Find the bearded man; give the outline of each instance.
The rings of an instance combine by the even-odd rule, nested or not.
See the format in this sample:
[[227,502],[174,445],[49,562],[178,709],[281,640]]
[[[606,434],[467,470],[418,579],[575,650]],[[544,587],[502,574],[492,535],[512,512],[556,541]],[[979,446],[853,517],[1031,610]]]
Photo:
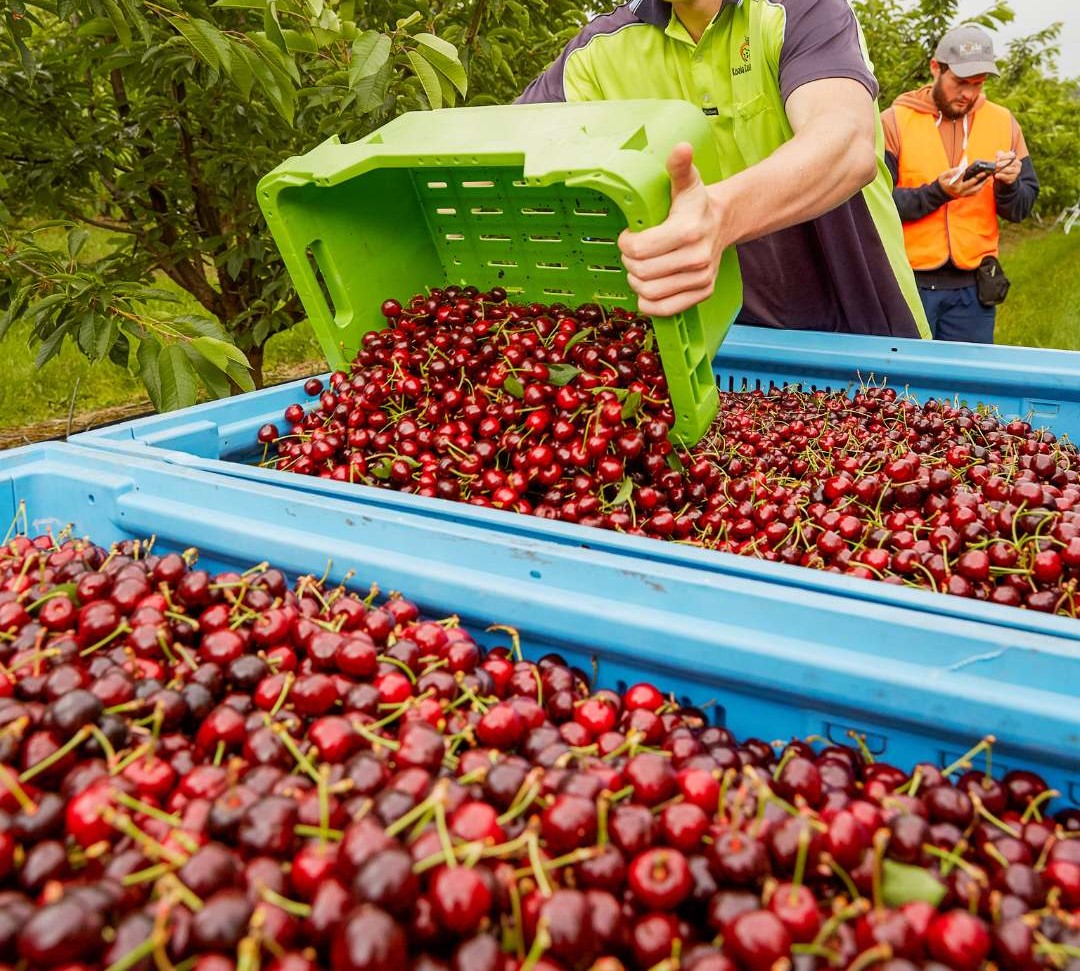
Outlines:
[[1009,285],[999,261],[999,217],[1018,223],[1030,215],[1040,187],[1019,125],[1007,109],[988,100],[982,89],[989,75],[998,75],[990,36],[976,25],[965,25],[949,31],[941,40],[930,63],[933,83],[900,96],[882,115],[886,146],[886,163],[894,178],[893,197],[904,227],[905,245],[934,339],[993,344],[997,304],[1003,301]]

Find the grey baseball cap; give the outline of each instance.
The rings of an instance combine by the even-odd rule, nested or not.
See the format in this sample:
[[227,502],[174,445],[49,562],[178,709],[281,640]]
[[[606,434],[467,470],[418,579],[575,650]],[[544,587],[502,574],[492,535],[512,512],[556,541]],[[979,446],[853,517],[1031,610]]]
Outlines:
[[946,64],[953,73],[962,78],[986,74],[1000,74],[995,62],[992,40],[989,34],[978,25],[966,24],[955,28],[949,31],[941,38],[934,55],[938,62]]

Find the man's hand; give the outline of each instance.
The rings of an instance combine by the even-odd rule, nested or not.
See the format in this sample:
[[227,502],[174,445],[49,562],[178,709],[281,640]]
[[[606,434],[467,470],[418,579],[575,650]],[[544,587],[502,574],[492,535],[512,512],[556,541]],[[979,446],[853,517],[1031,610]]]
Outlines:
[[693,163],[692,145],[680,143],[672,151],[666,164],[671,180],[672,202],[667,219],[659,225],[639,232],[623,231],[618,240],[630,285],[639,296],[639,312],[653,316],[667,317],[681,312],[701,302],[712,294],[720,260],[726,245],[719,208],[707,189]]
[[974,195],[980,191],[989,176],[985,174],[976,174],[973,178],[965,180],[961,177],[966,166],[959,166],[945,171],[938,178],[938,184],[949,197],[953,199],[965,198]]
[[1011,185],[1015,183],[1021,172],[1021,161],[1013,151],[1007,152],[998,151],[996,156],[997,170],[994,176],[996,181],[1006,185]]

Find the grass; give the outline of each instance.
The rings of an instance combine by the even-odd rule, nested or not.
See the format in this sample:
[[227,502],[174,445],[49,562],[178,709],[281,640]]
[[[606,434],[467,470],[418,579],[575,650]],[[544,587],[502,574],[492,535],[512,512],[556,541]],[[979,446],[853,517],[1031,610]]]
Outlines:
[[[998,343],[1080,350],[1080,233],[1023,228],[1009,231],[1004,243],[1002,261],[1013,284],[1007,302],[999,309],[997,331]],[[70,340],[58,355],[39,370],[34,365],[36,348],[27,344],[28,329],[15,324],[0,348],[0,429],[15,429],[37,422],[66,418],[73,405],[79,415],[105,408],[142,403],[150,407],[138,379],[108,362],[91,365]],[[267,345],[264,368],[267,373],[284,366],[310,361],[314,372],[324,360],[311,328],[306,322],[271,338]],[[108,234],[95,232],[87,244],[86,255],[92,259],[108,251]],[[175,291],[192,313],[201,311],[190,296],[180,291],[165,277],[158,284]],[[56,230],[56,246],[63,246],[63,232]],[[158,309],[175,312],[175,305],[162,304]]]
[[1001,257],[1006,274],[1013,281],[1008,297],[998,311],[996,338],[998,343],[1047,348],[1059,348],[1080,351],[1080,232],[1075,230],[1067,235],[1059,228],[1049,231],[1034,229],[1014,230],[1006,236]]

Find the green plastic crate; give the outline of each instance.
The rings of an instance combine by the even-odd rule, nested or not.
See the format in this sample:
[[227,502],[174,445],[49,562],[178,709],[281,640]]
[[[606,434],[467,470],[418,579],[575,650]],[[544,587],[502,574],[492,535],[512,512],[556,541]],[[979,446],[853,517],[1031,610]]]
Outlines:
[[[695,162],[707,183],[721,178],[717,149],[701,111],[683,101],[634,101],[457,108],[405,114],[358,142],[343,145],[334,137],[304,155],[287,160],[259,182],[258,200],[331,367],[344,368],[358,349],[364,332],[386,325],[378,309],[386,297],[405,298],[430,286],[451,283],[504,287],[515,300],[637,307],[615,241],[625,227],[639,230],[662,222],[670,207],[670,184],[664,164],[672,147],[682,140],[695,146]],[[674,436],[690,444],[702,437],[716,413],[717,395],[711,361],[741,306],[742,288],[734,248],[724,256],[713,296],[680,316],[654,319],[658,346],[677,417]]]

